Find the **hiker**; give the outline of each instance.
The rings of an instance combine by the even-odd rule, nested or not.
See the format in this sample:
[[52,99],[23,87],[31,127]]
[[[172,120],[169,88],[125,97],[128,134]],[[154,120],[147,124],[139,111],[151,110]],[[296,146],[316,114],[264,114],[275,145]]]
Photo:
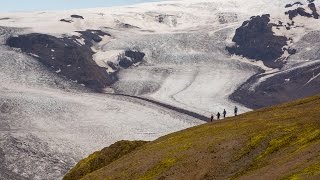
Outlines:
[[238,110],[237,106],[235,106],[234,111],[235,116],[237,116]]
[[223,114],[224,118],[226,118],[226,114],[227,114],[226,110],[224,108]]
[[217,119],[220,120],[220,112],[218,112],[217,115]]
[[214,115],[212,113],[211,117],[211,121],[212,123],[214,119]]

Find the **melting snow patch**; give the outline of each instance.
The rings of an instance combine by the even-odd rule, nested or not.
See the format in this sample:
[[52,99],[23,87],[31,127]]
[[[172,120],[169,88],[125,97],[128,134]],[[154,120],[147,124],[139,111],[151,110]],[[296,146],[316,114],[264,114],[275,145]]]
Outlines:
[[285,60],[289,59],[287,58],[292,54],[290,54],[286,49],[280,59]]
[[109,74],[111,74],[115,72],[117,70],[113,70],[113,69],[109,67],[110,68],[107,68],[106,72]]
[[310,79],[306,84],[303,85],[305,86],[314,80],[318,77],[320,76],[320,73],[316,75],[313,73],[313,77],[311,78]]
[[78,43],[82,44],[80,45],[85,45],[85,42],[83,38],[78,38],[80,39],[76,39]]
[[108,87],[104,89],[104,92],[107,93],[112,93],[110,94],[115,93],[114,89],[110,88],[112,87]]
[[73,41],[73,42],[80,46],[82,45],[81,42],[78,41],[78,39],[74,40]]
[[117,70],[113,67],[118,65],[116,64],[119,64],[119,55],[124,53],[126,51],[122,50],[109,50],[111,51],[106,51],[104,52],[100,51],[95,54],[94,54],[93,58],[96,63],[98,66],[107,68],[107,73],[110,74],[114,73]]
[[29,53],[31,56],[39,58],[39,56],[35,54],[31,53]]
[[233,60],[237,60],[241,62],[253,65],[259,67],[267,72],[269,72],[273,70],[275,69],[273,69],[268,67],[263,64],[263,61],[259,60],[253,60],[246,58],[242,56],[234,55],[232,55],[231,58]]

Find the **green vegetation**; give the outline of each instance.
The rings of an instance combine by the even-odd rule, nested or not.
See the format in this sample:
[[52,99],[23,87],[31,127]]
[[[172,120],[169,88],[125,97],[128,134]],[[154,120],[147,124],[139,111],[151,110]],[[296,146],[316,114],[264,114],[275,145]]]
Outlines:
[[290,144],[292,139],[294,138],[293,134],[287,134],[289,135],[284,135],[278,138],[274,139],[272,139],[269,143],[269,145],[267,149],[262,154],[257,157],[257,161],[258,160],[266,156],[279,150],[284,147],[289,145]]
[[168,169],[174,165],[177,161],[177,159],[173,158],[167,158],[165,159],[160,162],[154,167],[149,170],[140,178],[138,179],[141,180],[151,180],[155,178],[155,177],[164,171]]
[[287,179],[294,180],[305,179],[317,176],[318,178],[320,175],[320,159],[318,159],[318,162],[309,166],[302,170],[293,174],[288,177],[282,179]]
[[[162,137],[155,141],[145,144],[131,152],[118,158],[114,158],[106,163],[104,167],[99,166],[99,169],[83,176],[83,179],[175,179],[320,179],[320,96],[317,96],[248,113],[222,121],[206,124],[181,131]],[[92,165],[92,159],[96,159],[98,155],[92,155],[78,164],[88,164]],[[77,175],[77,167],[71,171]],[[87,166],[83,169],[92,169]]]
[[249,143],[240,151],[239,155],[236,156],[235,161],[239,160],[243,157],[247,155],[254,149],[259,145],[263,142],[261,141],[267,136],[264,134],[259,134],[252,136]]
[[147,143],[148,142],[142,141],[120,141],[100,151],[94,153],[85,159],[81,160],[63,179],[64,180],[76,180],[80,179],[86,175],[99,169],[106,166],[112,162],[131,152],[141,146]]

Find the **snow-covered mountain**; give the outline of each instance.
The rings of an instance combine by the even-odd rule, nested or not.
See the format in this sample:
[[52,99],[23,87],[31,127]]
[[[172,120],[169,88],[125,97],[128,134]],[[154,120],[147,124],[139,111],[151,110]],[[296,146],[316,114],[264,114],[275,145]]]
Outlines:
[[234,106],[238,106],[241,113],[254,109],[318,93],[320,92],[320,38],[320,2],[311,0],[298,2],[291,0],[273,1],[265,0],[181,0],[142,4],[133,6],[48,12],[18,13],[10,13],[0,14],[0,92],[0,179],[52,179],[61,178],[76,162],[90,153],[116,141],[124,139],[133,140],[137,139],[152,140],[165,134],[203,123],[210,114],[227,109],[230,116]]

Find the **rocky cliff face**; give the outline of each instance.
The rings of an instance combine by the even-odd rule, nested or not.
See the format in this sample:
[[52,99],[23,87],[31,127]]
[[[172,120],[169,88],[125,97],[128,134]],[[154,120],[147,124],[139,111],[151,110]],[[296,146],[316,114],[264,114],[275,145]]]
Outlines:
[[[237,30],[233,38],[235,45],[226,49],[231,53],[255,60],[262,60],[265,66],[274,69],[270,70],[263,70],[252,77],[229,97],[233,100],[239,102],[250,108],[255,109],[273,105],[288,101],[297,99],[316,94],[320,92],[319,82],[320,70],[318,61],[320,57],[318,44],[320,31],[310,31],[306,30],[311,27],[306,23],[309,19],[315,22],[319,19],[318,9],[313,0],[309,0],[307,4],[300,2],[296,2],[285,6],[286,11],[281,21],[271,22],[271,15],[254,16],[249,21],[245,21]],[[287,36],[276,35],[276,31]],[[301,36],[297,39],[293,34]],[[305,34],[297,33],[302,30]],[[292,38],[296,38],[295,42]]]
[[[110,34],[97,30],[88,30],[84,31],[77,31],[81,36],[75,36],[59,38],[50,35],[34,33],[22,35],[15,37],[11,37],[7,39],[6,44],[14,48],[19,48],[24,52],[36,58],[51,70],[71,80],[83,85],[96,91],[102,91],[107,86],[111,85],[117,81],[117,73],[120,68],[116,67],[114,73],[108,73],[106,68],[98,66],[92,57],[94,53],[91,48],[95,44],[100,42],[103,36],[111,36]],[[144,53],[136,51],[126,50],[123,58],[119,59],[119,63],[120,67],[127,68],[131,67],[134,64],[142,61],[145,55]]]
[[[309,1],[308,7],[311,11],[311,13],[307,12],[307,10],[305,8],[301,7],[297,7],[296,9],[290,10],[285,12],[286,15],[288,15],[289,19],[292,20],[296,17],[299,16],[310,17],[308,18],[312,17],[316,19],[319,19],[319,15],[317,11],[316,5],[315,5],[314,1]],[[288,4],[284,7],[288,8],[296,6],[294,5],[301,6],[304,4],[300,2],[297,2],[293,4]]]
[[128,68],[134,64],[141,62],[145,56],[145,53],[143,53],[138,51],[126,50],[123,56],[121,57],[119,57],[119,65],[124,68]]
[[269,67],[275,68],[283,66],[283,62],[277,60],[283,55],[284,51],[283,47],[287,45],[288,38],[281,36],[277,36],[273,34],[272,27],[276,25],[270,23],[270,17],[269,13],[264,15],[251,17],[251,19],[243,23],[242,26],[237,29],[235,35],[232,40],[237,44],[231,47],[227,47],[227,50],[232,54],[241,55],[251,59],[262,60],[265,65]]
[[[32,33],[34,34],[21,35],[17,37],[10,37],[7,41],[7,43],[10,47],[19,48],[24,52],[30,54],[36,58],[51,70],[56,72],[56,73],[60,74],[73,81],[77,81],[78,83],[86,85],[88,87],[98,91],[102,89],[108,85],[113,83],[116,79],[115,75],[109,75],[106,71],[106,69],[98,66],[92,59],[93,52],[89,45],[80,44],[75,37],[70,37],[58,38],[50,35],[40,34]],[[86,41],[91,42],[90,39],[94,41],[98,41],[95,36],[90,36],[88,32],[81,32],[85,35],[82,36],[85,37]]]

